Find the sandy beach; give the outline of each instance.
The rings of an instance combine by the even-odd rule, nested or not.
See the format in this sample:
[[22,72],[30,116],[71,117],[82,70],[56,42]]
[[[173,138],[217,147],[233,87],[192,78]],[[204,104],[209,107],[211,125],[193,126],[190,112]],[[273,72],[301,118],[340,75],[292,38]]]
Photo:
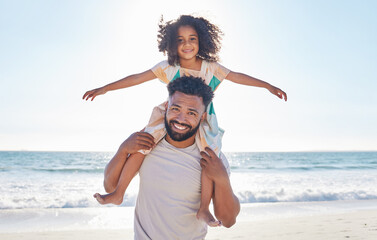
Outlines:
[[[239,222],[233,227],[229,229],[224,228],[210,229],[206,239],[210,240],[231,239],[238,239],[273,240],[278,239],[282,240],[287,239],[303,239],[307,240],[322,239],[358,239],[363,240],[368,239],[372,240],[377,238],[377,210],[371,211],[364,210],[355,212],[340,214],[327,214],[319,216],[294,217],[276,220],[267,220],[244,222]],[[77,239],[87,240],[96,239],[110,239],[114,240],[129,239],[133,239],[133,229],[114,229],[112,230],[79,230],[34,232],[12,233],[4,233],[0,234],[0,239],[7,240],[49,240],[62,239],[60,240]]]
[[268,220],[249,222],[245,222],[237,223],[232,229],[211,229],[206,238],[212,240],[223,239],[240,239],[271,240],[280,239],[278,240],[299,239],[311,240],[320,239],[329,239],[333,240],[338,239],[377,239],[377,211],[368,211],[364,210],[350,213],[340,214],[326,214],[318,216],[294,217],[276,220]]
[[[206,240],[225,239],[262,239],[266,240],[283,239],[357,239],[377,239],[377,201],[371,199],[370,201],[335,202],[289,203],[247,204],[242,205],[242,210],[236,225],[229,229],[225,228],[210,228]],[[28,240],[59,239],[63,240],[67,239],[110,239],[114,240],[127,239],[133,239],[132,218],[133,208],[102,208],[98,209],[59,209],[59,215],[52,208],[39,215],[25,214],[25,210],[5,210],[0,213],[0,220],[1,224],[0,239],[5,240],[23,239]],[[106,220],[115,212],[121,212],[121,218],[113,217],[111,221]],[[46,219],[50,219],[54,216],[56,224],[48,225]],[[11,221],[18,221],[17,227],[12,228],[5,225],[14,226]],[[121,223],[127,221],[126,227],[120,228]],[[97,216],[103,217],[103,213],[109,213],[104,219]],[[64,219],[58,222],[57,214]],[[91,215],[94,210],[100,215]],[[22,220],[18,217],[30,216]],[[78,216],[80,215],[80,219],[70,219]],[[123,214],[127,215],[125,219]],[[22,226],[24,221],[25,227]]]

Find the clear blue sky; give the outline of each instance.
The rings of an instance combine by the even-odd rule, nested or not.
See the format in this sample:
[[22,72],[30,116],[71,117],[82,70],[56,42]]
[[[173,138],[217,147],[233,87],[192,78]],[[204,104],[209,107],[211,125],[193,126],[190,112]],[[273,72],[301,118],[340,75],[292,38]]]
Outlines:
[[157,24],[162,13],[167,21],[173,19],[182,14],[196,13],[219,25],[225,34],[221,54],[221,63],[232,70],[242,72],[266,81],[287,91],[289,102],[284,102],[270,94],[267,90],[236,85],[225,81],[217,91],[214,103],[220,126],[226,130],[223,141],[223,151],[300,151],[323,150],[377,150],[377,26],[377,1],[313,1],[290,0],[284,1],[187,1],[180,5],[177,1],[104,1],[82,0],[8,1],[0,0],[0,150],[104,150],[115,151],[119,145],[129,134],[144,127],[154,106],[165,100],[167,96],[165,86],[157,80],[135,87],[108,93],[92,102],[85,102],[80,99],[86,90],[101,86],[131,74],[147,70],[166,57],[157,50]]

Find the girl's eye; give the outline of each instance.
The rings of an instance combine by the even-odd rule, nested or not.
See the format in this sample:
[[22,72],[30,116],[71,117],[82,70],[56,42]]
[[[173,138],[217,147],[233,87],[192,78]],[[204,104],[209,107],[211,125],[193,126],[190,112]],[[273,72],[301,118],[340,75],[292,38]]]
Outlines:
[[198,40],[196,38],[192,38],[189,40],[193,41]]

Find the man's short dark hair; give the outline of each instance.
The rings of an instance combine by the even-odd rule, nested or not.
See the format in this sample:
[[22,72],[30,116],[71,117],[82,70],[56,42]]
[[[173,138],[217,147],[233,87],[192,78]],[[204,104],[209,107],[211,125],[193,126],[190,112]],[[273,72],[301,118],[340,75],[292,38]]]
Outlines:
[[178,78],[170,82],[167,86],[169,93],[169,97],[171,97],[176,91],[181,92],[188,95],[192,95],[197,96],[202,98],[206,110],[208,105],[212,100],[214,96],[214,94],[211,87],[206,84],[205,83],[203,79],[195,77],[189,76],[184,76],[179,78]]

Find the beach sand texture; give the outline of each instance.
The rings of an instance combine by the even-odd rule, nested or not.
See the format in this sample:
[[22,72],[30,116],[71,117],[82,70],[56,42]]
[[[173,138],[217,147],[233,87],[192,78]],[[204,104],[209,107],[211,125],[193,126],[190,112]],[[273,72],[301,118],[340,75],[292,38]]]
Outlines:
[[278,240],[298,239],[307,240],[329,239],[327,240],[348,239],[373,240],[377,239],[377,211],[357,211],[357,212],[341,214],[330,214],[326,215],[290,218],[275,220],[269,220],[253,222],[242,222],[236,225],[231,229],[226,229],[210,230],[207,239],[213,240],[230,239]]
[[[277,219],[259,219],[248,221],[241,221],[231,228],[210,228],[206,239],[211,240],[236,239],[265,240],[270,240],[301,239],[305,240],[324,239],[334,240],[339,239],[348,239],[373,240],[377,239],[377,210],[359,210],[343,213],[324,213],[304,216],[284,217]],[[74,230],[56,231],[22,232],[0,233],[0,239],[5,240],[58,240],[79,239],[83,240],[102,239],[109,239],[116,240],[133,239],[133,231],[131,227],[124,229],[104,229],[98,230],[94,229],[88,230],[82,230],[78,229]]]

